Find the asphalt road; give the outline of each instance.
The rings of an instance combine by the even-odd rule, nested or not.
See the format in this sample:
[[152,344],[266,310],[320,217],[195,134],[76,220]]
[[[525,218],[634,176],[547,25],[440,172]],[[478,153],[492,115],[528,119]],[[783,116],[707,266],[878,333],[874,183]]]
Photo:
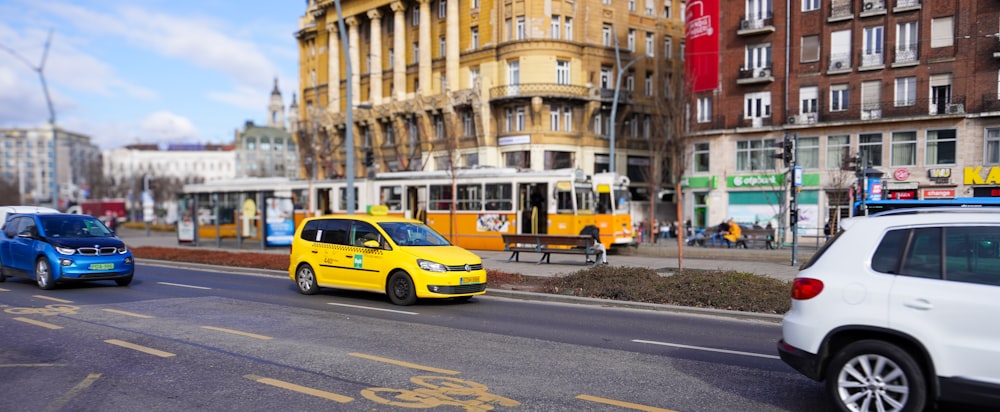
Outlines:
[[242,410],[401,410],[405,409],[466,410],[677,410],[686,411],[751,410],[828,410],[821,386],[802,377],[775,358],[774,343],[780,333],[776,323],[623,308],[531,301],[484,295],[464,304],[433,301],[407,307],[391,306],[382,295],[327,290],[316,296],[301,296],[287,277],[230,269],[208,271],[140,263],[135,282],[127,289],[99,283],[63,287],[53,291],[40,291],[27,280],[10,280],[0,286],[0,323],[6,335],[0,355],[0,380],[6,384],[0,411],[82,410],[109,411]]

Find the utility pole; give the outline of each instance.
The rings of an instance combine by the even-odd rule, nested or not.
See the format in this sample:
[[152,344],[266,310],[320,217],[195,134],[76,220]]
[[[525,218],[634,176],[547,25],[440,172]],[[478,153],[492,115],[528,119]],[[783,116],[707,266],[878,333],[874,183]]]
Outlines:
[[798,190],[802,185],[802,169],[796,165],[798,153],[797,142],[798,138],[797,134],[788,134],[786,133],[782,142],[776,145],[781,149],[780,153],[774,154],[774,157],[782,160],[788,169],[787,174],[792,181],[789,185],[788,225],[792,233],[792,249],[791,266],[797,265],[797,254],[798,238],[797,227],[798,217],[797,196]]

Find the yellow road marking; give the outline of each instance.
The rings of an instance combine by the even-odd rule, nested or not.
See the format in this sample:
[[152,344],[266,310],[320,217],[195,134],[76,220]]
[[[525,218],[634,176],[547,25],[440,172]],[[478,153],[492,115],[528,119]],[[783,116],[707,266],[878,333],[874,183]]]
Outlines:
[[154,316],[145,315],[136,313],[119,310],[113,309],[102,309],[105,311],[118,314],[135,317],[147,319],[152,318],[154,318]]
[[42,327],[54,330],[60,329],[63,327],[45,322],[27,318],[21,317],[16,317],[12,319]]
[[599,403],[621,407],[636,410],[651,412],[676,412],[672,410],[660,408],[639,404],[592,396],[582,394],[575,397],[579,399]]
[[73,303],[73,301],[56,298],[43,295],[34,295],[32,296],[38,298],[63,303]]
[[414,369],[449,375],[458,375],[460,372],[420,365],[411,363],[359,353],[350,353],[351,356],[387,363]]
[[307,387],[287,382],[269,378],[262,377],[255,375],[249,374],[243,376],[246,378],[254,381],[260,383],[309,395],[342,403],[347,403],[353,401],[353,398],[346,396],[330,392]]
[[256,334],[252,333],[229,329],[210,326],[202,326],[203,329],[213,330],[222,332],[244,336],[250,337],[263,340],[269,340],[273,339],[272,337],[263,335]]
[[49,405],[45,410],[46,412],[51,411],[59,411],[74,397],[84,390],[91,386],[102,374],[97,373],[90,374],[82,381],[69,391]]
[[37,364],[0,364],[0,368],[13,367],[54,367],[59,366],[57,367],[67,366],[64,364],[54,364],[41,363]]
[[115,339],[104,340],[107,343],[123,347],[135,350],[156,356],[163,357],[163,358],[176,356],[175,354],[139,345]]

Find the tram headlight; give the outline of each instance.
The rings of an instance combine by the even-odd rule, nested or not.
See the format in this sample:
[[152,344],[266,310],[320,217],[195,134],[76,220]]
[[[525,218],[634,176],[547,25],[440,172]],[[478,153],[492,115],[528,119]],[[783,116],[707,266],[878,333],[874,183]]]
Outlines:
[[446,266],[442,264],[428,260],[418,259],[417,262],[418,265],[421,269],[432,272],[446,272],[447,270]]

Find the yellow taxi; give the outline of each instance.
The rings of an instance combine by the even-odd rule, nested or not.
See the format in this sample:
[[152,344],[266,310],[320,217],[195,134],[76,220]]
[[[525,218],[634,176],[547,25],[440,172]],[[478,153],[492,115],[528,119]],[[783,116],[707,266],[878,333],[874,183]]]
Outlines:
[[485,293],[487,276],[480,257],[460,247],[452,245],[447,239],[420,221],[386,215],[385,207],[371,207],[367,214],[343,215],[326,215],[303,220],[296,230],[291,247],[289,274],[301,293],[309,295],[317,293],[321,287],[368,291],[387,294],[392,303],[399,305],[411,305],[419,298],[452,298],[463,300]]

